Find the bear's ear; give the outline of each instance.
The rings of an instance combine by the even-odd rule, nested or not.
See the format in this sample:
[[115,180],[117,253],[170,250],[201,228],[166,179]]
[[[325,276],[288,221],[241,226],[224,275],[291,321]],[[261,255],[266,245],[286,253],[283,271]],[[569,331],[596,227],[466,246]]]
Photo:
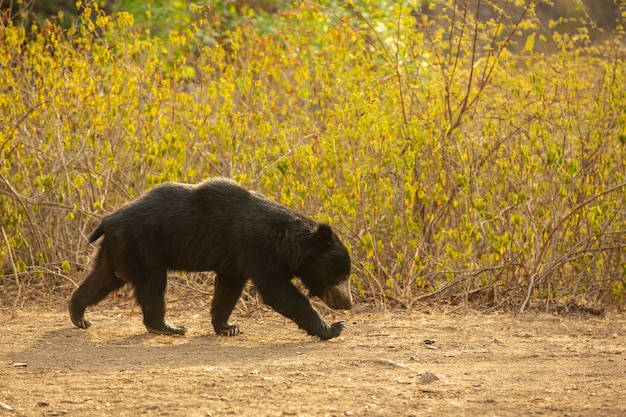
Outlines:
[[291,269],[297,273],[302,264],[314,255],[327,250],[332,245],[333,239],[333,232],[330,226],[324,223],[319,223],[311,230],[301,230],[293,231],[287,230],[283,241],[285,244],[283,248],[284,252],[287,256],[287,261]]
[[331,227],[327,224],[323,223],[319,223],[313,231],[313,235],[315,239],[318,243],[326,245],[330,245],[332,242],[333,233]]

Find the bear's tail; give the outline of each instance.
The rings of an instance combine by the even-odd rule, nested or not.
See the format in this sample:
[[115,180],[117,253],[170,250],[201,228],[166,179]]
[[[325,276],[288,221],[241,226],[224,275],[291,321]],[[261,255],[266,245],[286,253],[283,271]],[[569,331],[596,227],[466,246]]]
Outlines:
[[104,233],[103,227],[103,223],[100,223],[96,229],[89,237],[89,243],[93,243],[94,242],[101,237]]

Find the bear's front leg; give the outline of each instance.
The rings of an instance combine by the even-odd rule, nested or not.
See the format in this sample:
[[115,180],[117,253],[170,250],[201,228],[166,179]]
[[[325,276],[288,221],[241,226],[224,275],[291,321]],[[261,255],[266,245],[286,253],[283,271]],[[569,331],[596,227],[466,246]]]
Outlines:
[[262,297],[264,302],[270,306],[276,311],[295,322],[300,328],[306,331],[309,335],[316,336],[323,340],[327,340],[339,336],[345,327],[343,323],[339,322],[329,325],[323,321],[317,312],[311,305],[309,301],[290,281],[278,283],[274,282],[270,285],[262,283],[256,285]]

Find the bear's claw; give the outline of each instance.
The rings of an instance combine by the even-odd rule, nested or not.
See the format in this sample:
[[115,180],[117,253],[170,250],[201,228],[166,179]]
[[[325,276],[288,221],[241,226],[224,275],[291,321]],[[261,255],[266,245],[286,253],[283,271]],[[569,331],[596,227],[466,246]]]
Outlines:
[[220,328],[216,328],[215,330],[216,334],[223,336],[235,336],[241,334],[241,331],[238,325],[229,325],[228,326]]

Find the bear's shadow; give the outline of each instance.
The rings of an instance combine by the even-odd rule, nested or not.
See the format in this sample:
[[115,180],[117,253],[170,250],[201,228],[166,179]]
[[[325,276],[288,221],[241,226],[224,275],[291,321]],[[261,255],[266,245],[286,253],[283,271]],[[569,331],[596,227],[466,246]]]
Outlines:
[[43,332],[29,344],[8,354],[4,361],[11,363],[26,363],[29,370],[47,371],[68,369],[74,371],[83,371],[87,372],[105,369],[109,371],[117,371],[131,369],[172,368],[206,366],[222,366],[235,367],[267,361],[274,361],[278,358],[293,357],[305,355],[307,351],[316,350],[328,344],[303,335],[301,340],[278,340],[267,343],[267,339],[260,341],[251,334],[247,337],[246,333],[231,337],[220,336],[209,332],[194,332],[187,336],[166,336],[156,335],[145,332],[131,334],[120,338],[113,335],[108,339],[102,331],[96,335],[96,330],[85,330],[67,326]]

